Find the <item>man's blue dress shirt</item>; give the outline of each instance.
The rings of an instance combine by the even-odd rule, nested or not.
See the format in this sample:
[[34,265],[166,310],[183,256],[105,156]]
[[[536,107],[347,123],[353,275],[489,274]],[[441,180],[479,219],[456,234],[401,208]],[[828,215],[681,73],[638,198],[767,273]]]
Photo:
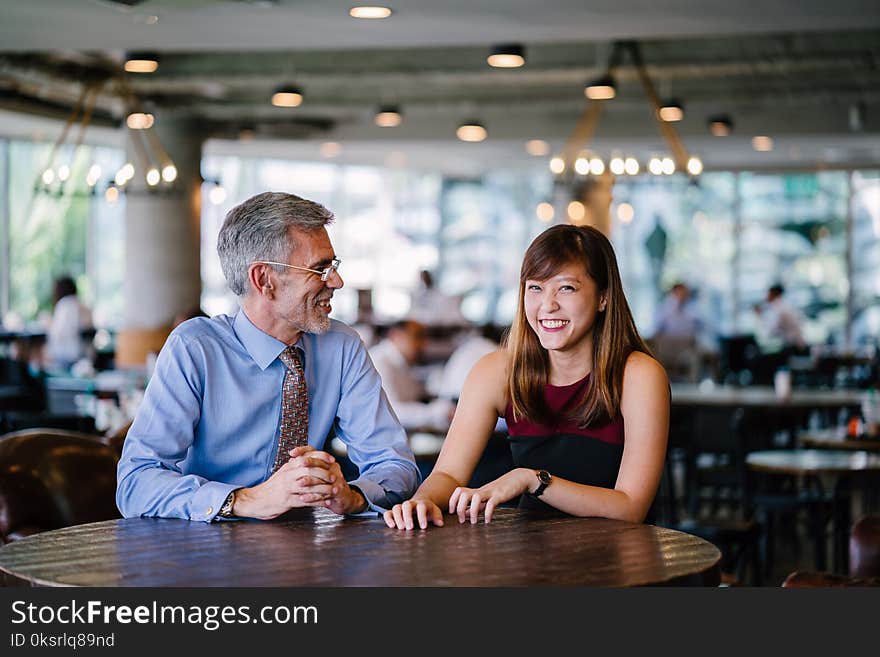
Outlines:
[[[281,411],[281,393],[285,367],[277,357],[287,345],[256,328],[241,310],[233,317],[226,315],[188,320],[172,332],[158,356],[156,367],[136,417],[126,437],[118,468],[117,505],[124,516],[158,516],[210,521],[216,517],[226,497],[234,488],[255,486],[270,477],[277,449]],[[347,445],[348,456],[360,470],[359,478],[349,483],[358,486],[377,512],[411,496],[419,483],[419,474],[404,431],[388,403],[380,379],[357,332],[334,319],[325,335],[303,334],[297,344],[304,360],[309,400],[308,444],[321,450],[331,430]]]

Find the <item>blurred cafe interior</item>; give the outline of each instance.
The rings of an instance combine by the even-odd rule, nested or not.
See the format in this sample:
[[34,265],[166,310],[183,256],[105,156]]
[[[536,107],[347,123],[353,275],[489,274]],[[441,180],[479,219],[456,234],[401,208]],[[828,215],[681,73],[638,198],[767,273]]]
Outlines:
[[[464,376],[477,357],[498,345],[516,310],[519,267],[529,241],[553,223],[595,225],[611,239],[637,326],[670,376],[672,411],[666,471],[656,500],[657,524],[700,536],[721,549],[723,581],[730,585],[835,585],[880,582],[880,97],[880,15],[874,2],[801,0],[649,3],[605,0],[390,2],[387,17],[358,18],[356,3],[319,0],[32,0],[0,7],[0,449],[0,537],[4,544],[63,526],[118,517],[105,460],[63,473],[69,488],[104,486],[110,501],[82,506],[57,499],[58,476],[41,481],[54,508],[38,509],[42,497],[15,498],[13,452],[36,463],[50,452],[3,450],[3,443],[38,434],[45,445],[74,434],[118,454],[164,341],[174,326],[192,316],[235,312],[237,304],[221,272],[216,247],[218,231],[229,209],[260,191],[286,191],[322,203],[337,215],[329,231],[346,285],[334,295],[333,317],[356,327],[373,354],[386,341],[408,340],[410,371],[419,393],[391,404],[421,404],[425,412],[405,424],[423,474],[436,458]],[[510,466],[501,424],[474,475],[487,482]],[[53,335],[65,321],[75,326],[73,341]]]

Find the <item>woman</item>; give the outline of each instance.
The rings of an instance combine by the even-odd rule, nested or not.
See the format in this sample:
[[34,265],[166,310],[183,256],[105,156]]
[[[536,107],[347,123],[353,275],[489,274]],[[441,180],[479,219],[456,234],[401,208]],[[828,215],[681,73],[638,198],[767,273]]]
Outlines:
[[81,331],[92,327],[91,311],[78,300],[76,283],[70,276],[63,276],[55,279],[53,295],[53,313],[47,332],[46,354],[49,365],[67,369],[86,354],[81,336]]
[[[625,299],[613,249],[605,236],[595,228],[559,225],[542,232],[527,249],[521,270],[517,313],[504,347],[483,357],[469,373],[451,426],[434,469],[412,498],[384,513],[387,526],[405,529],[443,524],[442,505],[462,521],[476,523],[481,511],[489,523],[497,506],[521,496],[521,507],[554,509],[576,516],[595,516],[641,522],[645,519],[657,490],[664,463],[669,421],[669,384],[663,367],[652,358],[639,335]],[[515,469],[478,489],[465,488],[499,416],[506,417]]]

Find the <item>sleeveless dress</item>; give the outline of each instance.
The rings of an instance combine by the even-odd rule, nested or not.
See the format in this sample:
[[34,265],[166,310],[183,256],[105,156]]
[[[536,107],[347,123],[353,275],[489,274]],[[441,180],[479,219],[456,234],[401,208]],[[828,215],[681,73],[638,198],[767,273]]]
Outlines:
[[[620,414],[609,423],[581,428],[576,423],[566,419],[567,412],[582,399],[588,388],[590,374],[581,380],[565,386],[545,385],[545,398],[549,408],[557,419],[551,424],[540,424],[521,418],[514,420],[512,406],[508,404],[505,415],[513,460],[516,467],[548,470],[552,475],[578,483],[614,489],[622,457],[624,442],[624,419]],[[556,509],[529,495],[522,495],[519,508],[559,512]]]

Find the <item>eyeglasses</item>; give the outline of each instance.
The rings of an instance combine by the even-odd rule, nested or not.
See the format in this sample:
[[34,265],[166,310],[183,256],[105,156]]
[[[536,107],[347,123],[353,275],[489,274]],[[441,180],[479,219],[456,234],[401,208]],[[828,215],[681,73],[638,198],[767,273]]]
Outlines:
[[341,264],[341,260],[337,258],[334,258],[329,266],[321,270],[313,269],[305,267],[292,265],[285,263],[270,261],[255,261],[255,263],[280,266],[305,271],[309,272],[320,276],[322,281],[326,282],[332,273],[336,272]]

